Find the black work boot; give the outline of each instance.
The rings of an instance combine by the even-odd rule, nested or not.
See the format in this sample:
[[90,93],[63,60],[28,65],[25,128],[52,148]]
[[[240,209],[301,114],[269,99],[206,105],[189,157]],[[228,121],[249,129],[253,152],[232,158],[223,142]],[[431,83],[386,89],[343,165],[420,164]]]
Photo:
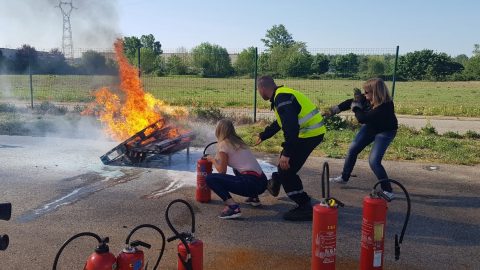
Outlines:
[[283,219],[290,221],[312,221],[313,215],[313,208],[310,203],[305,203],[305,204],[296,207],[296,208],[292,209],[283,215]]
[[272,174],[272,178],[267,182],[267,188],[269,192],[272,196],[277,197],[279,193],[281,185],[280,180],[278,177],[278,173],[277,172],[273,172]]

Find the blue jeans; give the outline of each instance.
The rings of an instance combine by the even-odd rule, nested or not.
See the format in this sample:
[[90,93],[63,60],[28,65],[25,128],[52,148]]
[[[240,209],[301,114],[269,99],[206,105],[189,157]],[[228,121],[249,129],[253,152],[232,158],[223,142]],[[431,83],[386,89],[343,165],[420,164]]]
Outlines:
[[[378,180],[384,180],[389,178],[382,164],[381,163],[384,155],[388,147],[395,137],[397,132],[397,130],[386,131],[378,134],[370,134],[367,130],[366,125],[363,125],[360,129],[350,146],[344,165],[342,173],[342,178],[346,181],[348,181],[355,165],[359,153],[367,146],[373,142],[374,143],[369,157],[369,163],[370,167],[376,176]],[[384,191],[392,192],[392,189],[390,183],[382,183],[381,186]]]
[[211,174],[206,177],[206,181],[209,188],[215,192],[223,201],[225,201],[232,198],[229,192],[242,196],[247,197],[257,197],[265,191],[267,186],[267,178],[263,173],[260,178],[254,175],[245,174],[241,174],[235,171],[234,171],[236,175],[232,175],[216,173]]

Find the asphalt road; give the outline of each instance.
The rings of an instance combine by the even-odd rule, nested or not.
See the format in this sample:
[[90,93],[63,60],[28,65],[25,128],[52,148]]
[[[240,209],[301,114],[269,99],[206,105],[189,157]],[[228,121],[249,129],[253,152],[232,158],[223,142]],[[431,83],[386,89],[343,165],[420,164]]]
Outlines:
[[[79,232],[90,231],[110,238],[110,250],[116,254],[120,251],[129,231],[139,224],[148,223],[161,227],[167,237],[173,235],[165,221],[165,210],[169,202],[180,197],[192,203],[196,214],[196,236],[204,242],[204,269],[310,269],[311,241],[311,222],[284,222],[280,215],[293,206],[282,190],[279,197],[274,198],[266,193],[261,196],[263,206],[258,208],[242,205],[242,218],[238,220],[221,220],[216,217],[222,208],[222,202],[214,194],[212,203],[202,204],[194,201],[195,163],[201,152],[193,148],[189,160],[181,153],[173,157],[170,166],[167,160],[159,160],[149,168],[133,167],[103,166],[98,157],[113,147],[116,143],[82,139],[0,136],[0,202],[10,202],[14,205],[11,221],[0,221],[0,234],[8,234],[11,241],[7,251],[0,251],[0,269],[50,269],[57,250],[66,239]],[[402,162],[384,162],[390,177],[406,185],[412,200],[412,210],[399,261],[394,260],[394,233],[400,233],[406,206],[405,200],[396,188],[399,199],[390,204],[386,233],[385,269],[480,269],[480,196],[480,167]],[[332,186],[332,194],[347,205],[339,211],[337,245],[337,269],[358,269],[362,204],[362,200],[374,184],[373,175],[366,161],[359,160],[354,171],[355,176],[347,186]],[[84,239],[73,242],[65,251],[59,263],[59,269],[82,269],[84,262],[96,245],[94,239]],[[300,173],[304,181],[305,190],[315,198],[320,198],[320,170],[325,158],[310,158]],[[161,244],[161,238],[153,232],[143,229],[135,237],[154,245],[146,254],[151,266]],[[171,218],[181,231],[189,229],[189,217],[184,207],[172,207]],[[176,243],[168,243],[159,269],[176,269]],[[328,160],[333,176],[340,172],[343,160]],[[263,156],[259,159],[274,163],[276,156]],[[264,163],[266,170],[273,168]]]

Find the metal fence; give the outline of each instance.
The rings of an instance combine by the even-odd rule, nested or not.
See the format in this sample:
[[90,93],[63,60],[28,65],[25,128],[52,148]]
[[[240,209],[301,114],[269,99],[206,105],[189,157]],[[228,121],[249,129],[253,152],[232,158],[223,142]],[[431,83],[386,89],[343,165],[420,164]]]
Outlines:
[[[395,67],[399,49],[310,49],[306,52],[277,52],[267,49],[248,48],[244,50],[229,50],[227,63],[222,59],[222,55],[206,55],[214,65],[204,59],[199,59],[192,51],[180,50],[164,50],[162,54],[152,62],[140,55],[130,59],[131,64],[137,66],[140,58],[141,78],[144,90],[173,105],[179,105],[191,108],[220,109],[226,114],[244,115],[256,119],[261,118],[264,112],[268,111],[269,103],[256,96],[256,77],[266,74],[273,75],[278,85],[285,85],[303,92],[322,108],[335,104],[352,96],[354,87],[361,87],[361,83],[367,78],[380,75],[392,86],[394,82]],[[119,77],[116,73],[116,60],[112,50],[95,50],[99,55],[103,56],[103,63],[88,62],[85,55],[88,50],[78,50],[74,53],[75,59],[65,59],[66,65],[63,70],[57,67],[63,63],[55,62],[55,58],[46,53],[40,53],[34,62],[29,61],[27,66],[22,72],[9,70],[5,66],[5,52],[3,68],[0,68],[0,102],[23,103],[31,106],[46,101],[70,106],[87,104],[93,100],[93,92],[102,87],[107,87],[118,92]],[[13,62],[12,54],[9,61]]]

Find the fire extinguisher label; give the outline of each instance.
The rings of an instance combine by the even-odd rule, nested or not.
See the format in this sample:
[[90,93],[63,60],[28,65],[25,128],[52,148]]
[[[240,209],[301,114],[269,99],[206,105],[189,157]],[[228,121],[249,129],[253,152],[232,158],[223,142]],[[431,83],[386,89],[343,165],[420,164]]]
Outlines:
[[384,224],[382,223],[378,224],[375,224],[374,227],[374,241],[382,241],[383,238]]
[[375,250],[374,252],[373,267],[380,267],[382,263],[382,251],[380,250]]
[[336,234],[335,232],[327,231],[322,231],[318,232],[315,238],[315,256],[322,259],[322,263],[334,263],[335,261],[336,249]]

